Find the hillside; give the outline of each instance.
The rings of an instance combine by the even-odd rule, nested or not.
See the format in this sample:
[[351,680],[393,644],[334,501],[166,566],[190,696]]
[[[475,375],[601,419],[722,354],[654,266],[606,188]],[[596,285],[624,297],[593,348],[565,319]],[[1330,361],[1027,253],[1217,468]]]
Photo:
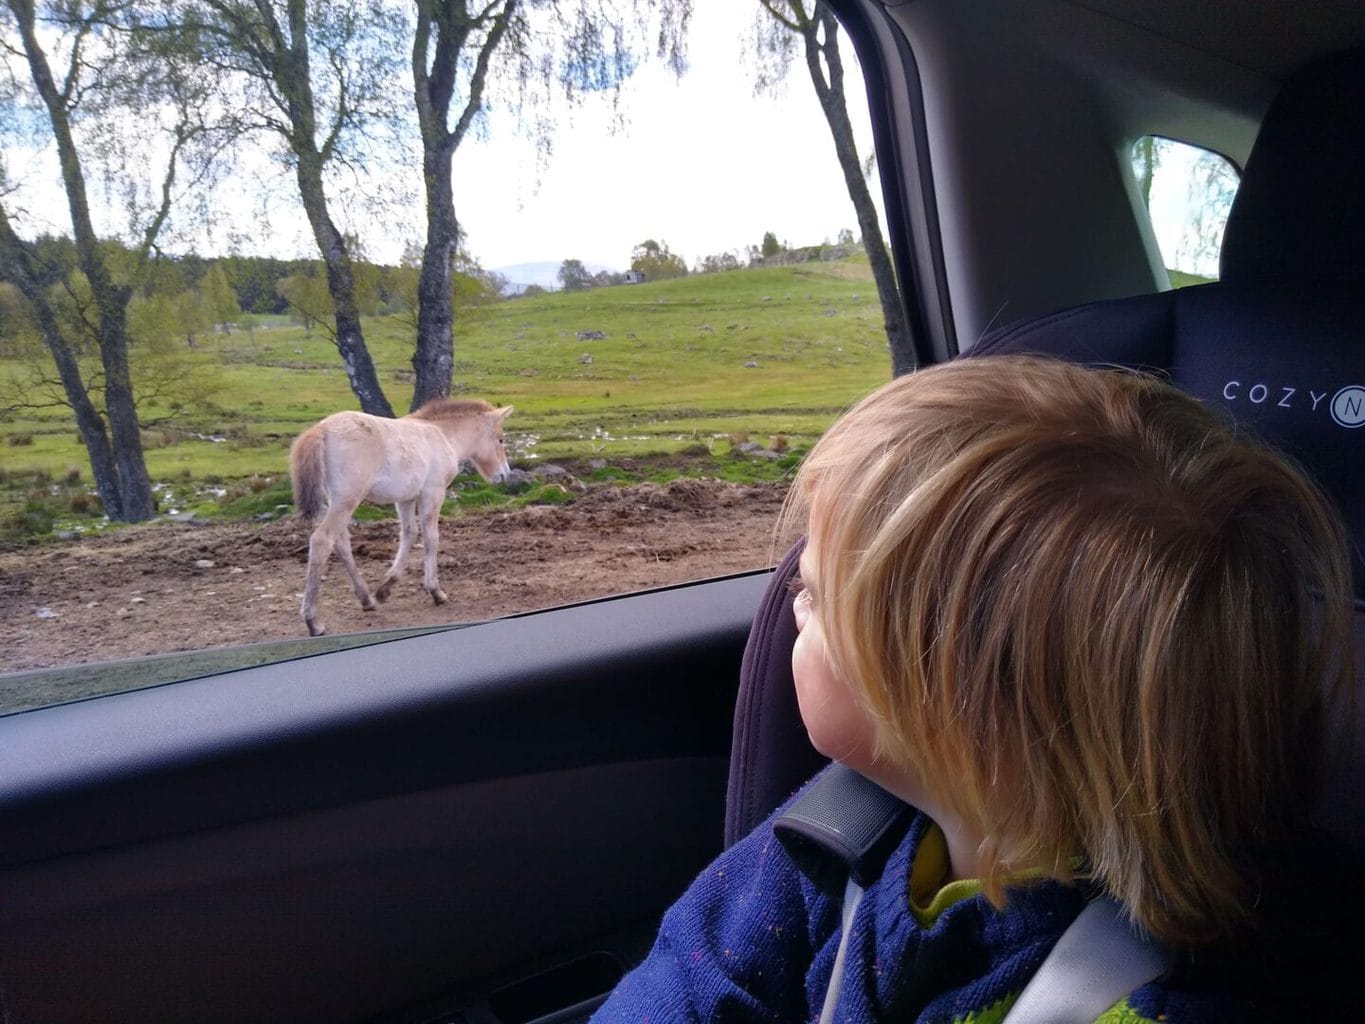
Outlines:
[[[694,276],[671,281],[505,300],[459,312],[456,338],[455,393],[517,406],[508,424],[511,457],[528,466],[566,458],[614,460],[683,451],[723,460],[742,442],[800,448],[814,438],[848,402],[886,378],[890,368],[875,292],[866,264],[855,260]],[[172,417],[165,403],[144,403],[148,470],[161,487],[163,509],[199,507],[273,486],[286,467],[289,442],[304,427],[331,412],[356,406],[328,336],[273,318],[252,318],[242,327],[214,335],[176,357],[192,369],[205,397],[186,412]],[[66,409],[21,410],[0,425],[4,440],[0,519],[42,497],[34,492],[60,485],[59,504],[88,490],[89,472]],[[366,321],[367,340],[394,408],[408,407],[412,326],[390,316]],[[0,373],[15,377],[27,371],[21,362],[0,360]],[[58,507],[54,526],[61,530],[70,517]]]

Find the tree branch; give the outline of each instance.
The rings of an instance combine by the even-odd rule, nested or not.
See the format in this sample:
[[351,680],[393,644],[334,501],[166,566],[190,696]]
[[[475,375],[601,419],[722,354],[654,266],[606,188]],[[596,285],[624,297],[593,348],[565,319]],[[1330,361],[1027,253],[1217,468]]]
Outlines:
[[91,18],[77,19],[78,26],[73,44],[67,72],[61,91],[61,95],[64,105],[70,107],[74,89],[79,78],[79,72],[83,65],[80,57],[82,45],[86,36],[91,31]]
[[167,169],[162,181],[160,206],[156,213],[144,230],[142,243],[136,255],[136,262],[140,273],[145,266],[154,243],[170,212],[173,197],[172,191],[175,180],[179,155],[184,145],[198,134],[194,128],[186,131],[183,124],[175,126],[175,139],[167,164]]
[[838,45],[838,23],[833,13],[817,0],[817,13],[824,32],[824,41],[818,45],[827,69],[829,87],[832,92],[842,95],[843,89],[843,67]]
[[[283,54],[291,51],[291,45],[285,39],[278,20],[271,5],[268,0],[255,0],[254,5],[261,19],[261,23],[269,36],[268,51],[273,54]],[[290,13],[293,14],[293,2],[290,6]],[[291,30],[293,27],[293,20],[291,16]]]
[[412,54],[411,69],[413,76],[416,100],[419,107],[425,102],[429,78],[427,56],[430,44],[430,32],[433,15],[432,4],[434,0],[418,0]]
[[469,97],[459,119],[446,144],[447,151],[451,153],[460,145],[474,117],[482,106],[482,97],[491,60],[505,33],[517,6],[517,0],[508,0],[501,12],[496,16],[480,51],[471,80]]
[[334,155],[341,132],[349,123],[354,112],[348,105],[349,92],[346,79],[346,70],[338,52],[334,50],[328,53],[329,61],[338,77],[337,110],[330,129],[320,151],[321,159],[325,164]]
[[771,17],[790,30],[797,33],[803,33],[805,25],[809,24],[809,18],[805,16],[804,8],[799,0],[790,0],[786,7],[799,11],[804,20],[800,21],[786,16],[779,10],[780,0],[759,0],[760,5],[768,12]]

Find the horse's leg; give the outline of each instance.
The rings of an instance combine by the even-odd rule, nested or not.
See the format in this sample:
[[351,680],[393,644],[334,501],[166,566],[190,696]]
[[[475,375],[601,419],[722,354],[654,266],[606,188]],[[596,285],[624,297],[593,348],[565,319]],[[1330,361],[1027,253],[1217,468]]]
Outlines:
[[408,501],[396,503],[400,527],[398,552],[387,574],[374,594],[375,599],[382,602],[388,599],[393,585],[403,576],[418,529],[416,514],[416,498]]
[[447,596],[437,583],[437,562],[439,518],[444,489],[433,494],[425,495],[420,511],[422,527],[424,574],[424,586],[436,605],[441,605],[447,602]]
[[335,545],[339,526],[344,537],[350,512],[337,515],[335,507],[329,507],[327,512],[311,533],[309,544],[309,555],[305,588],[301,608],[301,615],[311,635],[315,636],[325,634],[325,627],[317,619],[317,606],[322,577]]
[[356,564],[351,548],[349,536],[349,515],[340,525],[336,543],[336,548],[339,558],[349,574],[355,594],[363,611],[375,611],[376,604]]

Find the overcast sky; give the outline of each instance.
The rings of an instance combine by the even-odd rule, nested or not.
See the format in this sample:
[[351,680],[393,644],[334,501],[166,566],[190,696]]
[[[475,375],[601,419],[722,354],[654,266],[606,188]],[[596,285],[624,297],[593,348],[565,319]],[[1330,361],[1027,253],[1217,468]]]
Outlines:
[[[596,94],[575,110],[560,110],[550,160],[538,167],[534,146],[509,117],[491,116],[486,137],[469,136],[455,157],[456,210],[473,256],[486,268],[573,258],[618,269],[628,267],[633,247],[648,237],[663,241],[691,265],[702,256],[757,244],[768,229],[795,245],[815,244],[857,226],[828,130],[800,58],[780,94],[754,96],[752,63],[745,45],[757,4],[743,0],[695,0],[687,74],[679,81],[653,63],[642,65],[625,85],[620,105],[626,123],[614,131],[610,97]],[[217,189],[213,229],[186,218],[162,239],[167,250],[314,258],[316,250],[300,208],[291,173],[259,152],[239,154],[236,175]],[[333,218],[360,235],[368,258],[396,263],[406,243],[423,239],[419,155],[408,158],[409,174],[388,176],[411,196],[411,204],[377,215],[340,197],[333,203]],[[6,200],[23,235],[70,234],[54,151],[7,151],[8,172],[24,186]],[[1190,157],[1169,151],[1154,186],[1152,207],[1159,240],[1171,266],[1188,223]],[[848,38],[841,37],[849,109],[862,158],[872,151],[863,83]],[[125,228],[118,200],[90,181],[98,230],[109,235]],[[1216,274],[1215,262],[1181,268]],[[263,195],[261,181],[275,184]]]
[[[538,189],[527,146],[493,142],[470,145],[456,156],[456,181],[474,184],[456,210],[467,230],[471,248],[488,267],[527,260],[578,258],[624,268],[634,245],[647,237],[659,238],[691,262],[704,255],[758,243],[766,229],[795,244],[814,244],[856,224],[828,130],[802,62],[795,65],[783,95],[756,97],[742,42],[756,5],[729,0],[699,0],[689,44],[690,70],[680,83],[654,64],[639,69],[628,87],[625,101],[626,131],[610,135],[604,97],[575,115],[573,127],[558,133],[551,162]],[[851,67],[846,86],[862,153],[872,151],[865,96],[853,53],[845,38],[843,50]]]
[[[456,208],[472,254],[486,267],[572,258],[622,269],[629,264],[632,247],[647,237],[662,240],[691,264],[702,256],[758,243],[767,229],[796,245],[817,243],[856,223],[827,128],[802,62],[797,62],[782,94],[754,97],[752,73],[744,45],[756,4],[731,0],[697,0],[688,47],[690,69],[680,82],[652,63],[641,66],[626,84],[622,102],[626,126],[612,134],[609,98],[594,95],[559,125],[548,164],[538,171],[533,146],[508,119],[492,120],[487,138],[468,138],[455,157]],[[287,172],[246,155],[242,160],[243,180],[223,184],[215,196],[221,213],[211,234],[197,227],[168,242],[168,248],[283,256],[316,255]],[[53,153],[10,152],[8,163],[26,187],[8,203],[27,212],[21,231],[70,233]],[[377,217],[339,204],[333,215],[359,231],[371,259],[395,262],[406,243],[425,234],[419,206]],[[841,37],[847,70],[846,89],[862,156],[870,153],[871,139],[862,82],[848,39]],[[95,187],[91,200],[110,207],[99,212],[103,232],[119,228],[116,206]],[[281,184],[273,196],[261,198],[254,182],[274,178]],[[414,162],[409,190],[419,197],[421,164]]]

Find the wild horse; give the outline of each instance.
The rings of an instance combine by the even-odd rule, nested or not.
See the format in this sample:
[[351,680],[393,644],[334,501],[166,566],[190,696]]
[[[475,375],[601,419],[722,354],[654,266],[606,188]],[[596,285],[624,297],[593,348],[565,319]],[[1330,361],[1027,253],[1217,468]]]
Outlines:
[[[464,460],[469,459],[483,478],[496,484],[511,472],[505,455],[503,422],[513,407],[495,408],[483,401],[436,399],[403,418],[391,419],[347,410],[331,415],[304,431],[291,446],[290,463],[296,511],[310,521],[322,516],[310,535],[307,577],[300,613],[312,636],[326,632],[317,617],[318,594],[324,570],[334,548],[348,573],[362,608],[368,611],[386,599],[405,569],[420,519],[424,554],[424,587],[438,606],[447,600],[437,581],[438,518],[447,487]],[[350,547],[349,526],[354,509],[364,500],[396,505],[400,522],[399,549],[391,567],[373,596],[359,573]]]

